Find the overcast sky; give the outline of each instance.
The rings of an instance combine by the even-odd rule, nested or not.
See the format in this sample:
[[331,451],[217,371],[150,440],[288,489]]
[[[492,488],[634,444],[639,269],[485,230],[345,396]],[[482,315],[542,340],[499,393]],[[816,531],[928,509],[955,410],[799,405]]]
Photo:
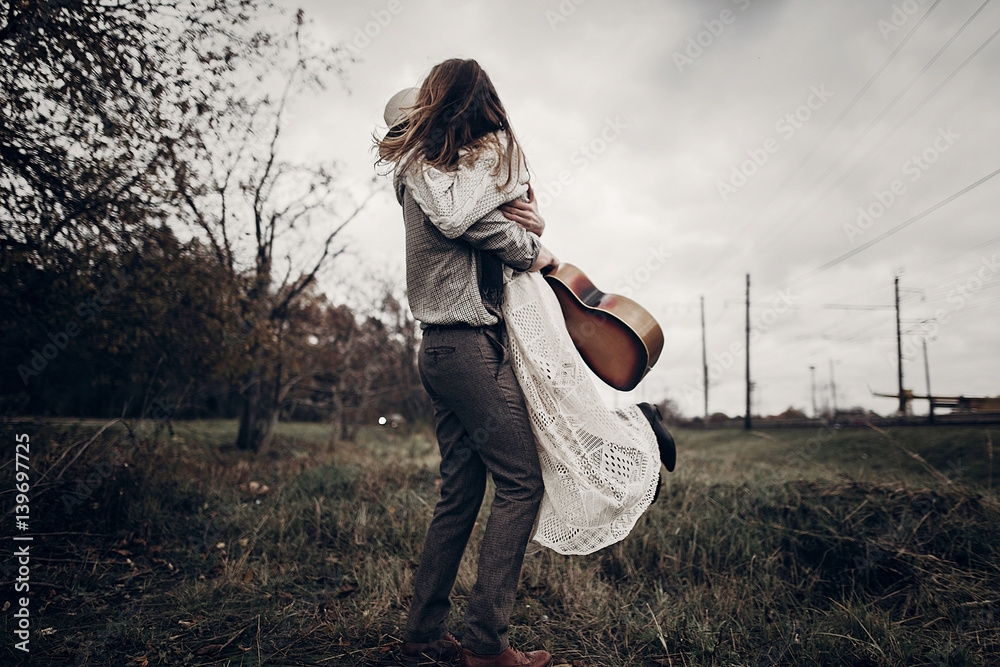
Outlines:
[[[419,0],[315,1],[301,3],[321,38],[347,44],[356,60],[346,68],[346,86],[301,102],[294,127],[296,146],[305,159],[334,158],[358,190],[372,174],[371,132],[383,133],[382,108],[393,92],[419,84],[434,64],[450,57],[476,58],[491,76],[526,152],[547,224],[543,241],[559,258],[583,269],[602,290],[629,294],[653,313],[665,331],[666,345],[658,365],[628,400],[674,398],[688,416],[702,414],[700,296],[705,298],[711,412],[744,413],[744,275],[751,274],[753,411],[770,415],[792,406],[812,412],[810,365],[814,366],[818,405],[830,404],[830,365],[834,365],[837,407],[864,406],[886,415],[895,409],[895,399],[872,397],[871,391],[896,392],[895,321],[893,309],[832,309],[829,305],[892,306],[894,276],[901,276],[905,386],[923,395],[926,389],[921,342],[927,338],[932,388],[936,395],[1000,395],[1000,229],[995,212],[1000,202],[1000,175],[958,194],[1000,168],[1000,37],[983,45],[1000,27],[1000,6],[973,1],[865,0],[842,2],[542,0],[497,3]],[[404,245],[401,209],[386,190],[347,228],[354,260],[403,284]]]

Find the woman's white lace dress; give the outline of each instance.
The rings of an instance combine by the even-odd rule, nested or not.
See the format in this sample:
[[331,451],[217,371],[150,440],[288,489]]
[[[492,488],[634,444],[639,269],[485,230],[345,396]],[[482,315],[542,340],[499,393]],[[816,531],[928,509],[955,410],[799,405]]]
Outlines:
[[659,480],[660,462],[657,443],[650,425],[636,405],[615,411],[606,407],[583,360],[569,336],[556,295],[538,272],[517,273],[505,286],[504,313],[507,325],[512,364],[523,392],[538,447],[545,488],[533,540],[562,554],[588,554],[624,539],[652,501]]

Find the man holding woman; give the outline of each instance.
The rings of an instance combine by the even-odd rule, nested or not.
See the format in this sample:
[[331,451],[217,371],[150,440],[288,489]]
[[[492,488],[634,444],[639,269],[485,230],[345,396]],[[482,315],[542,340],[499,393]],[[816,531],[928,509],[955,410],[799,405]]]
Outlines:
[[[414,665],[423,656],[441,660],[459,659],[468,667],[547,667],[552,657],[543,649],[524,654],[509,645],[508,628],[525,551],[544,491],[536,442],[524,397],[511,364],[503,312],[504,282],[516,271],[537,271],[559,263],[538,239],[545,227],[528,182],[527,166],[503,106],[488,76],[474,60],[448,60],[434,67],[421,87],[396,94],[386,107],[385,119],[390,131],[378,144],[379,162],[394,166],[394,186],[405,222],[407,291],[410,308],[424,330],[418,365],[422,382],[434,405],[437,437],[442,458],[440,495],[425,540],[404,635],[403,657]],[[496,490],[479,555],[476,582],[468,597],[461,645],[446,629],[451,590],[486,491],[487,471],[493,476]],[[669,436],[655,415],[650,421],[662,451]],[[671,439],[669,469],[673,468]]]

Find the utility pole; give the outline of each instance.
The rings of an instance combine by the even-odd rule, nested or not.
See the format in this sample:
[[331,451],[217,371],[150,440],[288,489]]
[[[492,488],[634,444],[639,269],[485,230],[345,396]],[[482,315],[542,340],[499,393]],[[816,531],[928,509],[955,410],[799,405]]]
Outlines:
[[832,358],[829,360],[830,370],[831,393],[833,412],[833,417],[835,421],[837,412],[836,388],[834,376],[834,362]]
[[898,409],[900,416],[906,417],[906,399],[904,391],[903,368],[902,341],[900,311],[899,282],[899,278],[897,275],[894,280],[895,290],[895,300],[896,320],[897,342],[898,392],[899,405]]
[[709,416],[708,409],[709,378],[708,373],[706,335],[704,301],[703,295],[700,299],[701,309],[702,347],[703,376],[704,394],[704,418],[707,420]]
[[750,274],[746,273],[746,325],[745,329],[746,333],[746,410],[744,422],[744,426],[745,430],[751,430],[751,387],[750,362]]
[[816,400],[815,377],[815,366],[810,364],[811,382],[812,413],[813,418],[816,418],[818,416],[817,411]]
[[934,406],[934,401],[931,388],[929,371],[929,367],[926,337],[923,340],[923,350],[926,384],[926,390],[929,402],[929,423],[935,423]]

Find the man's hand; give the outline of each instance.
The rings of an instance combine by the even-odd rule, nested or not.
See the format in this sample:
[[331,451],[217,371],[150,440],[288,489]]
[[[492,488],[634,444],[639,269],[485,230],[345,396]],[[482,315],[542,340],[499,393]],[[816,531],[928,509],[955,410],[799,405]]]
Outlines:
[[527,195],[529,200],[526,202],[520,199],[514,200],[500,206],[499,209],[505,217],[540,237],[546,224],[540,213],[533,189],[529,183]]
[[539,271],[549,266],[556,267],[559,265],[559,261],[545,246],[540,245],[539,253],[535,261],[529,269],[529,271]]

